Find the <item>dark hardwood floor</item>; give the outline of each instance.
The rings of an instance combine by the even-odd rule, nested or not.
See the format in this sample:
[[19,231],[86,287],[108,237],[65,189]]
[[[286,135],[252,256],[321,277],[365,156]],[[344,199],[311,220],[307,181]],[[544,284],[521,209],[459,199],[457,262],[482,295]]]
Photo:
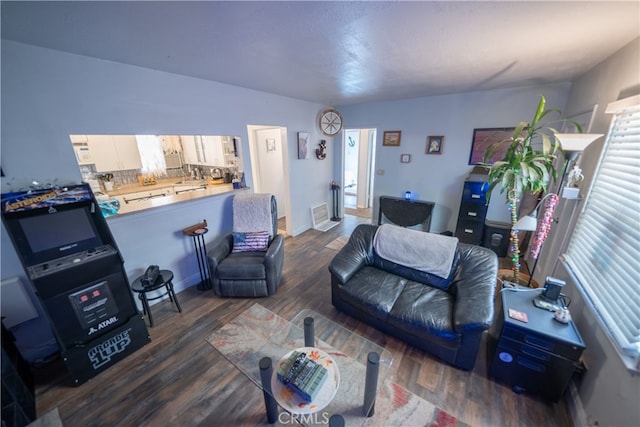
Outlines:
[[335,310],[330,301],[330,278],[327,266],[337,252],[324,246],[340,235],[349,235],[357,224],[369,221],[365,218],[346,215],[341,224],[324,233],[312,229],[296,237],[287,237],[285,241],[286,260],[280,289],[276,295],[259,299],[221,299],[208,292],[191,287],[177,295],[184,312],[178,313],[172,303],[165,301],[152,306],[155,326],[149,329],[152,342],[80,387],[73,386],[59,359],[36,372],[37,409],[40,416],[57,406],[64,426],[241,426],[264,425],[266,421],[261,391],[229,363],[205,340],[213,331],[256,302],[288,319],[304,308],[310,308],[392,351],[395,355],[389,378],[472,426],[564,427],[572,425],[563,403],[551,404],[523,395],[513,393],[510,388],[493,382],[487,376],[487,348],[483,345],[473,372],[465,372],[439,362],[428,355]]

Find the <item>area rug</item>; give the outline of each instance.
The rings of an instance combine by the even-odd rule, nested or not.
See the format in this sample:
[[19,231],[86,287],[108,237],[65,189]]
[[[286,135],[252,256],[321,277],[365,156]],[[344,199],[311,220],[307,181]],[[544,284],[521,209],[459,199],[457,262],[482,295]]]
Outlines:
[[348,242],[349,238],[349,236],[340,236],[332,241],[324,247],[337,251],[341,250],[344,245]]
[[[264,334],[279,336],[286,341],[298,338],[301,332],[288,321],[258,304],[253,306],[215,331],[207,340],[212,346],[239,369],[248,374],[256,385],[260,384],[259,369],[259,353],[266,354],[272,353],[274,343],[267,342]],[[470,427],[455,417],[389,379],[378,384],[374,415],[368,419],[362,415],[362,397],[343,401],[338,406],[347,426],[434,427]],[[316,339],[316,346],[325,350],[342,366],[361,371],[363,382],[365,366],[322,340]],[[341,382],[339,387],[352,387],[351,382]],[[258,322],[263,326],[257,327],[253,322]],[[350,341],[347,347],[352,346],[354,342]],[[261,347],[260,351],[256,352],[256,347]],[[281,350],[275,349],[276,354]],[[319,424],[326,425],[326,421]],[[262,324],[266,322],[266,327]]]

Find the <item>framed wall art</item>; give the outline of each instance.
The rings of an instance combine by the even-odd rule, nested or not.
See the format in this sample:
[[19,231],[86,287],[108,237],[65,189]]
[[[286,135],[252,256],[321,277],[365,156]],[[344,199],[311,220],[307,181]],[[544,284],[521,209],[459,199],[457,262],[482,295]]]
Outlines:
[[298,159],[307,159],[309,154],[309,146],[310,132],[298,132]]
[[401,131],[384,131],[383,136],[383,146],[400,146],[401,136]]
[[[482,128],[474,129],[470,155],[468,165],[477,165],[484,164],[483,159],[486,149],[491,145],[501,141],[509,140],[515,128],[511,127],[506,128]],[[503,159],[509,144],[506,143],[501,146],[496,146],[492,155],[491,158],[487,159],[487,164],[492,164],[499,160]]]
[[402,154],[401,157],[401,163],[410,163],[411,159],[411,155],[409,154]]
[[444,136],[428,136],[427,139],[426,149],[425,154],[441,154],[444,140]]

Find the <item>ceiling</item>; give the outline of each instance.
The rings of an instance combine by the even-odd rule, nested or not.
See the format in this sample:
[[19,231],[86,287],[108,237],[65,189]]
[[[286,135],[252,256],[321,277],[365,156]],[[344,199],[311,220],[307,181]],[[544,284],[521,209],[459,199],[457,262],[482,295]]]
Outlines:
[[372,2],[261,1],[257,2],[181,1],[75,1],[15,2],[2,0],[1,38],[82,55],[210,80],[330,105],[343,105],[567,81],[582,74],[640,35],[640,1],[545,1],[485,2],[474,1]]

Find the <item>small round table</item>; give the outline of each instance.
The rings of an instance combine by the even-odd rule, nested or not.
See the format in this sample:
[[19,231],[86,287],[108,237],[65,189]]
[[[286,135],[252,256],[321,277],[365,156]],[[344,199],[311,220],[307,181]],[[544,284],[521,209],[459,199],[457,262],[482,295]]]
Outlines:
[[[144,286],[141,279],[145,276],[141,276],[134,280],[131,286],[133,292],[138,293],[138,297],[142,303],[143,309],[143,313],[148,315],[150,327],[153,327],[153,320],[149,305],[149,301],[164,297],[164,296],[168,295],[171,302],[174,302],[180,314],[182,311],[175,293],[173,289],[172,281],[174,276],[171,270],[160,270],[159,274],[154,284],[148,286]],[[160,295],[149,298],[147,295],[148,292],[159,290],[164,287],[164,292]]]

